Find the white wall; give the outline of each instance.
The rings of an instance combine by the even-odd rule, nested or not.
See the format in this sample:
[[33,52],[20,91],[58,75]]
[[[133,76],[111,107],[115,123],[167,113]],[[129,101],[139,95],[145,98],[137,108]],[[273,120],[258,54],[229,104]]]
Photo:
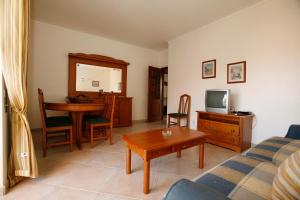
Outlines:
[[32,128],[36,128],[40,127],[40,117],[38,108],[37,93],[37,87],[43,88],[46,101],[64,101],[67,95],[68,85],[68,53],[91,53],[109,56],[129,62],[127,82],[127,96],[133,97],[133,120],[147,119],[147,77],[149,65],[158,66],[160,57],[161,52],[151,50],[120,42],[60,27],[36,21],[32,21],[31,40],[31,56],[28,76],[29,86],[29,93],[30,97],[29,102],[29,118]]
[[[196,129],[196,110],[204,110],[204,95],[206,89],[218,89],[229,88],[232,92],[233,104],[237,110],[249,110],[256,114],[253,133],[252,142],[256,143],[274,135],[284,136],[291,123],[300,123],[300,17],[300,0],[267,0],[231,15],[206,26],[183,35],[169,42],[169,56],[168,60],[169,74],[168,112],[177,111],[179,96],[184,93],[192,95],[191,126]],[[227,63],[247,60],[247,82],[240,84],[227,84]],[[217,59],[217,79],[201,79],[201,68],[202,62],[211,59]]]
[[160,51],[158,57],[158,66],[161,67],[167,67],[168,65],[168,49],[167,49]]

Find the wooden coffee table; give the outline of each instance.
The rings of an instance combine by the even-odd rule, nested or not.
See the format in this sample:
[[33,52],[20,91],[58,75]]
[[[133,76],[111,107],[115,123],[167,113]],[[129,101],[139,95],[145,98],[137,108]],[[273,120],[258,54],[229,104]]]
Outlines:
[[[205,133],[180,127],[174,127],[176,128],[160,129],[147,131],[139,133],[133,133],[124,135],[123,139],[126,145],[126,173],[129,174],[131,173],[131,150],[135,152],[143,158],[144,162],[144,193],[147,194],[149,193],[150,169],[150,160],[156,158],[172,153],[177,152],[177,157],[181,157],[181,150],[195,146],[199,146],[199,168],[203,168],[204,164],[204,151]],[[171,130],[172,134],[169,136],[165,136],[162,134],[162,130]]]

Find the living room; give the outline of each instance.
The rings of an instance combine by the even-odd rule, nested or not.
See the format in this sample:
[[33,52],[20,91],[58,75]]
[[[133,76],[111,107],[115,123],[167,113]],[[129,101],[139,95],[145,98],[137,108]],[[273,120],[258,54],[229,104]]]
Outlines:
[[[192,132],[198,130],[198,115],[196,111],[206,111],[206,94],[209,89],[230,90],[230,111],[249,111],[253,117],[249,145],[254,146],[272,137],[285,137],[291,124],[299,124],[300,118],[299,112],[300,86],[297,79],[300,72],[300,0],[208,1],[204,0],[152,2],[122,1],[95,1],[87,3],[81,0],[72,1],[26,0],[21,2],[30,2],[29,57],[27,78],[28,120],[35,148],[32,152],[36,154],[38,173],[24,176],[29,177],[17,184],[10,184],[7,178],[8,159],[11,155],[12,136],[8,132],[11,128],[5,112],[4,101],[2,103],[2,133],[0,139],[2,152],[0,188],[4,199],[161,199],[170,191],[169,200],[172,196],[171,186],[182,178],[192,180],[217,166],[234,156],[241,156],[236,151],[211,144],[204,144],[204,166],[200,167],[201,148],[189,148],[176,155],[172,154],[149,161],[150,175],[148,182],[149,191],[145,192],[145,173],[145,162],[132,150],[130,175],[126,175],[126,150],[123,137],[126,134],[167,128],[166,120],[148,123],[148,81],[149,65],[158,68],[168,67],[167,98],[167,113],[177,112],[180,95],[187,94],[191,97],[188,126]],[[42,154],[42,120],[39,107],[38,88],[43,89],[46,102],[65,102],[70,93],[70,59],[75,55],[80,57],[78,53],[88,55],[92,54],[107,59],[122,61],[126,64],[126,74],[125,97],[130,99],[130,120],[126,126],[112,129],[113,137],[111,146],[107,140],[95,142],[92,149],[89,143],[83,143],[81,151],[76,147],[74,138],[73,152],[68,152],[67,145],[49,149],[45,158]],[[229,67],[240,61],[243,65],[243,80],[235,83],[230,82]],[[205,78],[203,68],[206,62],[213,61],[214,68],[212,77]],[[249,198],[254,196],[229,196],[230,199]],[[47,111],[50,116],[67,112]],[[9,102],[11,86],[6,82]],[[15,185],[9,190],[9,184]],[[5,82],[9,80],[4,74]],[[6,15],[1,20],[5,21]]]

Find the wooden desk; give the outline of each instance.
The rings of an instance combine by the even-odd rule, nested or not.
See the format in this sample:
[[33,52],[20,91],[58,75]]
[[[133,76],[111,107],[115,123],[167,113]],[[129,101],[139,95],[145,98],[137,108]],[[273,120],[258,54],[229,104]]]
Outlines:
[[45,109],[47,110],[64,111],[71,112],[72,116],[74,131],[76,133],[77,139],[77,144],[80,150],[82,147],[81,148],[82,139],[82,117],[84,112],[93,111],[100,111],[104,109],[104,105],[102,104],[88,103],[55,103],[45,102]]
[[[131,149],[144,159],[144,193],[147,194],[149,193],[150,167],[150,160],[156,158],[172,153],[177,152],[177,157],[181,157],[181,150],[195,146],[199,145],[199,168],[203,168],[204,164],[204,145],[206,134],[201,132],[192,130],[186,128],[178,127],[173,128],[152,130],[140,133],[127,134],[122,137],[126,145],[126,173],[129,174],[131,173]],[[163,136],[162,130],[172,130],[172,135],[168,136]]]

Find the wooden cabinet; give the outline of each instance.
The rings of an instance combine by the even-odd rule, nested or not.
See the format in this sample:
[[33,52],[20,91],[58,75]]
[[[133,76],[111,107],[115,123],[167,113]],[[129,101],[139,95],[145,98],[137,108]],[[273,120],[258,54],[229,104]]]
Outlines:
[[197,130],[208,133],[207,142],[220,146],[231,149],[238,152],[241,152],[251,147],[252,131],[252,123],[253,115],[238,116],[231,114],[223,114],[213,113],[207,112],[197,111]]
[[[116,127],[121,127],[132,126],[132,99],[134,98],[130,97],[116,96],[115,106],[114,113],[113,126]],[[104,104],[104,97],[102,96],[97,97],[99,98],[91,98],[92,102],[93,103]],[[101,113],[97,112],[88,112],[87,115],[101,115]]]
[[118,121],[118,127],[127,126],[131,126],[132,124],[132,97],[119,97],[118,100],[118,113],[115,114],[117,115],[119,120]]

